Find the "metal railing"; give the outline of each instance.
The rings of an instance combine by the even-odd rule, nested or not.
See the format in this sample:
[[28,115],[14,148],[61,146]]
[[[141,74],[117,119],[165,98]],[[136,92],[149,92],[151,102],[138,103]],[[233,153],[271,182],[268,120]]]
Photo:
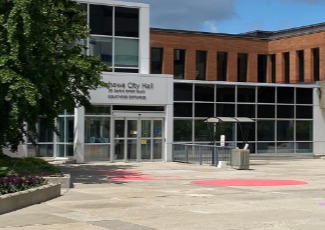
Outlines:
[[187,144],[173,143],[173,161],[178,162],[193,163],[197,163],[201,165],[204,164],[208,164],[217,166],[219,161],[226,161],[228,165],[230,165],[231,159],[231,151],[232,147],[227,147],[211,145],[191,144]]

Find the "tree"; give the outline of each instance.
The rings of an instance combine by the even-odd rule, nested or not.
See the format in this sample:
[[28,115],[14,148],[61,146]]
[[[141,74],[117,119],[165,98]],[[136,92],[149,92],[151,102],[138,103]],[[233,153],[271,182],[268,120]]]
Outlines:
[[[9,147],[15,151],[18,145],[24,141],[24,136],[36,132],[35,125],[40,117],[45,120],[49,128],[55,130],[54,122],[56,117],[66,109],[71,109],[89,104],[89,91],[103,85],[100,72],[105,68],[103,64],[93,57],[82,54],[84,47],[80,42],[87,38],[88,32],[85,14],[78,9],[76,2],[67,0],[0,0],[0,132],[0,153],[3,147]],[[28,133],[25,125],[29,123]]]

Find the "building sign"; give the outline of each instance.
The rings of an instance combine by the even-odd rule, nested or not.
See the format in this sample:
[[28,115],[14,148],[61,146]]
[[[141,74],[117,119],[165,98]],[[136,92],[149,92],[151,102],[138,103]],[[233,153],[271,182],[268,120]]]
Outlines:
[[108,99],[112,99],[137,100],[146,100],[147,98],[147,91],[154,90],[154,83],[150,82],[146,83],[139,83],[131,82],[123,83],[109,82],[107,83],[108,95]]
[[143,105],[162,105],[171,104],[173,100],[173,78],[168,75],[160,75],[138,74],[107,73],[103,75],[103,79],[107,86],[90,92],[91,99],[91,103],[110,104],[126,104],[130,105],[134,104]]

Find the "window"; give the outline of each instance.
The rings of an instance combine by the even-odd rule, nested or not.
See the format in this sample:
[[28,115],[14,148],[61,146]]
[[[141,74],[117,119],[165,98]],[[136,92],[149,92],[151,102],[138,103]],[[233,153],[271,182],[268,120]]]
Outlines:
[[184,75],[185,59],[185,50],[179,49],[175,49],[174,52],[174,78],[177,79],[184,79]]
[[258,57],[258,82],[260,82],[265,83],[267,79],[266,80],[267,70],[267,55],[261,54],[259,54]]
[[160,74],[162,73],[162,69],[163,53],[163,49],[161,48],[152,48],[151,51],[151,73],[154,74]]
[[247,80],[247,70],[248,54],[244,53],[239,53],[238,56],[237,60],[238,64],[237,69],[238,82],[246,82]]
[[297,56],[298,72],[298,81],[300,82],[304,82],[304,52],[303,50],[299,50],[298,52],[297,50]]
[[112,46],[112,38],[110,37],[104,37],[94,36],[90,36],[89,42],[90,50],[89,48],[90,55],[95,57],[97,58],[109,66],[112,66],[112,57],[113,53]]
[[205,80],[206,76],[206,51],[196,51],[196,80]]
[[109,6],[97,5],[90,5],[90,32],[91,34],[104,35],[113,35],[112,27],[112,23],[113,7]]
[[283,72],[284,70],[283,74],[284,72],[284,81],[285,83],[289,83],[290,81],[290,59],[289,52],[285,52],[284,54],[283,52],[283,61],[284,67]]
[[138,63],[139,51],[138,45],[139,41],[134,39],[130,39],[116,38],[115,41],[115,67],[138,67]]
[[139,37],[139,10],[135,8],[134,8],[115,7],[115,36],[132,37]]
[[217,80],[220,81],[226,81],[227,73],[227,59],[228,55],[227,52],[217,52]]
[[271,82],[274,83],[276,82],[276,56],[277,55],[274,54],[270,55],[271,71]]
[[320,72],[319,68],[320,62],[320,55],[319,48],[313,48],[312,51],[312,57],[313,79],[315,81],[319,81]]

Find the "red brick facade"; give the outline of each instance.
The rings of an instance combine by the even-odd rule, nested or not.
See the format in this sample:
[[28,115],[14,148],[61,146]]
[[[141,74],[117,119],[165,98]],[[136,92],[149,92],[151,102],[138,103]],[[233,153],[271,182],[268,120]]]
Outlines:
[[[227,52],[227,69],[226,80],[235,82],[238,81],[238,53],[247,53],[247,73],[246,82],[272,82],[272,78],[271,55],[275,55],[275,70],[273,82],[280,83],[286,83],[285,70],[284,53],[289,52],[289,63],[287,67],[289,72],[289,83],[306,82],[313,82],[315,79],[314,72],[315,66],[314,61],[317,61],[319,67],[318,80],[325,80],[325,29],[314,31],[308,33],[308,28],[301,29],[299,28],[288,30],[290,32],[294,30],[295,34],[285,34],[275,37],[269,38],[253,36],[204,33],[185,31],[181,31],[158,29],[151,29],[150,42],[151,48],[163,48],[162,74],[173,74],[174,66],[174,49],[182,49],[186,50],[185,57],[185,80],[195,80],[196,62],[196,51],[206,51],[206,80],[211,81],[217,80],[217,52]],[[266,74],[265,81],[258,80],[258,55],[267,55]],[[304,65],[299,71],[298,51],[304,54],[302,58]],[[314,60],[313,49],[316,49],[319,54],[317,60]],[[303,80],[299,79],[299,75],[303,76]]]

